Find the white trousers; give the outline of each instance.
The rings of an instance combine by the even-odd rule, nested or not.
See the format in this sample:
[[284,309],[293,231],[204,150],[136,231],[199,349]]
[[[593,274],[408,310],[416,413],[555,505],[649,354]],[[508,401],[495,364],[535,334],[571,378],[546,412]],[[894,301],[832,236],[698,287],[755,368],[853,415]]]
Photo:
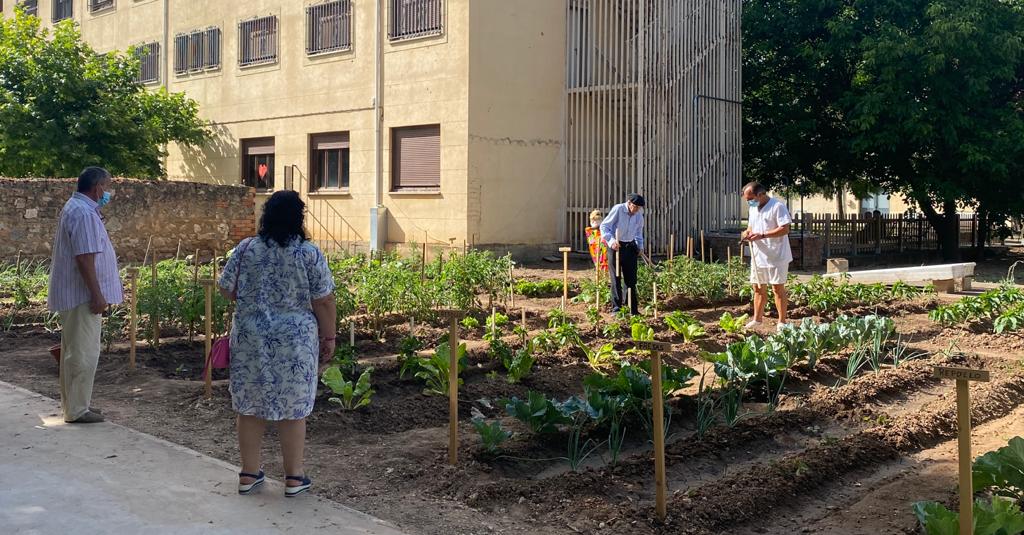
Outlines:
[[61,390],[61,402],[64,420],[68,422],[78,419],[88,411],[90,405],[95,375],[101,348],[101,315],[91,313],[89,302],[70,310],[60,312],[62,326],[61,345],[61,358],[59,378]]

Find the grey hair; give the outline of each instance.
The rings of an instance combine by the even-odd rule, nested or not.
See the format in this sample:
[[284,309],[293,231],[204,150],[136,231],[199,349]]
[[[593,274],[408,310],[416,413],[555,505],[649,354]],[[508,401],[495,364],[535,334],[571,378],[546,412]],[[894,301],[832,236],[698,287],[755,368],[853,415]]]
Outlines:
[[759,195],[767,192],[767,189],[760,183],[756,181],[751,181],[744,185],[741,192],[749,188],[751,189],[754,195]]
[[111,179],[112,175],[104,168],[96,166],[88,166],[79,175],[77,183],[77,192],[84,193],[90,191],[95,188],[97,184]]

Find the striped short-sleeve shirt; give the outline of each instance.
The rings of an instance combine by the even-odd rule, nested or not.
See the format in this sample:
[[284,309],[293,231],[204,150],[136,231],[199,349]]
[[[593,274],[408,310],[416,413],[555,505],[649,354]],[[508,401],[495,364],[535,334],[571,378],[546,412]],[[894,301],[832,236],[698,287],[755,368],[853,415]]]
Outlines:
[[48,296],[48,309],[56,312],[70,310],[91,300],[89,290],[74,258],[84,254],[96,254],[94,258],[99,286],[107,304],[119,304],[123,302],[123,290],[116,256],[108,234],[100,217],[98,204],[87,196],[76,192],[66,203],[61,213],[54,241]]

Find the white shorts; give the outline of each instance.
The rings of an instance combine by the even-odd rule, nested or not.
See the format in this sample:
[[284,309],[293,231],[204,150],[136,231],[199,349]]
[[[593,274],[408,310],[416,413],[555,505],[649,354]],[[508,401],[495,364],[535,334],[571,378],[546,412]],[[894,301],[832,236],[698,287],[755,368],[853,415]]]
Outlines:
[[770,284],[773,285],[781,285],[786,283],[788,275],[788,264],[781,266],[755,267],[752,264],[751,269],[750,280],[751,284],[760,285]]

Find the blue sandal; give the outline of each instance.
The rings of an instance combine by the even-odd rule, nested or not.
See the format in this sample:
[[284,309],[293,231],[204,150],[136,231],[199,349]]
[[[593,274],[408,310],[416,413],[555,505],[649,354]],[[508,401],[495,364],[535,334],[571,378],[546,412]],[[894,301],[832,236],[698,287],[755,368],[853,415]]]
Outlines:
[[262,469],[258,474],[255,474],[240,472],[238,477],[248,477],[253,478],[256,480],[250,484],[243,484],[239,483],[238,492],[241,495],[246,495],[252,492],[265,482],[265,474]]
[[307,476],[303,475],[304,476],[286,476],[286,481],[290,480],[293,481],[298,481],[302,484],[290,487],[286,486],[285,493],[285,497],[294,497],[310,489],[312,482]]

